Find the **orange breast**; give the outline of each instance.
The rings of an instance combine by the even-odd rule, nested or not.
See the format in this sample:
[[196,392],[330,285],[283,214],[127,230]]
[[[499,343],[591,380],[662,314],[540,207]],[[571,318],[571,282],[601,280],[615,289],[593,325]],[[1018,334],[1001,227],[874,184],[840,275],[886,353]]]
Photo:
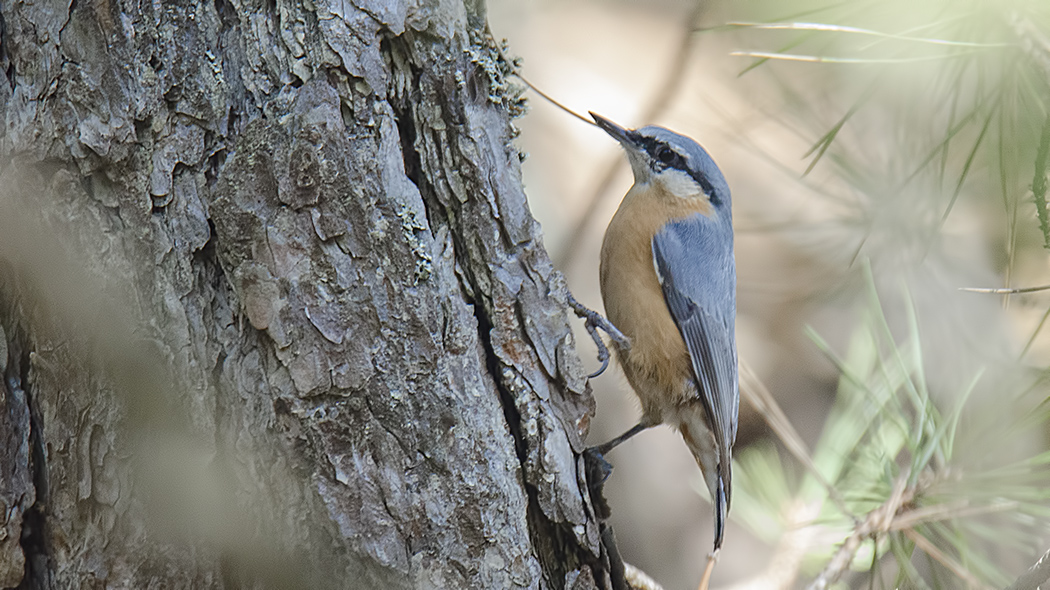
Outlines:
[[669,221],[697,213],[710,214],[711,204],[703,197],[679,198],[657,187],[636,184],[626,195],[606,231],[601,253],[600,286],[608,319],[631,340],[631,350],[618,352],[619,360],[630,383],[640,399],[647,418],[660,423],[671,409],[695,394],[687,385],[691,372],[691,364],[685,344],[667,308],[653,264],[651,239]]

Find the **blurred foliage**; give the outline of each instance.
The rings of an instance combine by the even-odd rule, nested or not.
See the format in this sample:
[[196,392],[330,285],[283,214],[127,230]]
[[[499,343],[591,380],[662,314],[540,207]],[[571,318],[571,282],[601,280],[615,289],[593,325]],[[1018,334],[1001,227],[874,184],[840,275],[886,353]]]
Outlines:
[[[733,54],[748,59],[741,76],[760,68],[777,81],[783,103],[782,123],[810,141],[804,183],[840,207],[836,221],[859,235],[849,263],[866,259],[865,243],[907,238],[907,227],[916,229],[916,243],[935,243],[961,199],[1001,228],[989,237],[1005,285],[1010,285],[1018,256],[1041,257],[1043,269],[1050,236],[1046,199],[1050,136],[1050,3],[1045,0],[883,0],[832,3],[758,1],[731,5],[732,22],[725,26],[746,49]],[[1043,551],[1050,511],[1050,453],[1032,449],[1032,441],[1044,441],[1050,402],[1031,402],[1046,395],[1046,373],[1025,383],[1027,369],[1018,363],[1014,381],[990,383],[982,366],[958,367],[967,386],[931,398],[916,309],[906,305],[903,335],[893,336],[875,285],[885,286],[865,263],[867,292],[859,323],[841,357],[815,332],[810,336],[840,371],[837,397],[812,456],[818,470],[844,502],[830,502],[830,493],[813,474],[799,475],[784,465],[774,445],[756,446],[740,451],[735,518],[772,542],[789,527],[812,526],[820,530],[807,563],[812,575],[826,567],[849,536],[872,529],[850,556],[852,570],[869,570],[871,587],[952,588],[965,585],[1003,587],[1017,574],[995,559],[995,550],[1034,556]],[[996,398],[1015,412],[991,412],[969,397],[977,387],[996,390]],[[880,208],[893,208],[894,231],[875,236]],[[795,505],[815,507],[820,515],[801,524],[791,516]],[[890,519],[874,526],[871,516],[888,507]]]
[[[869,570],[873,576],[885,575],[877,565],[882,557],[891,556],[899,566],[894,580],[880,580],[881,587],[927,587],[940,579],[950,588],[969,578],[1002,588],[1011,578],[988,553],[989,546],[1032,554],[1046,528],[1038,525],[1050,517],[1050,451],[1016,461],[1005,460],[1042,420],[1032,420],[1030,411],[1014,424],[996,425],[994,437],[979,426],[981,417],[971,415],[964,428],[960,428],[969,396],[984,372],[973,366],[969,388],[958,392],[954,407],[938,410],[926,385],[917,318],[912,314],[906,337],[895,339],[883,313],[869,270],[869,305],[841,359],[815,332],[810,335],[841,371],[837,398],[812,457],[819,472],[842,496],[847,514],[830,501],[828,490],[813,475],[795,476],[783,465],[777,449],[771,445],[754,446],[741,451],[737,467],[739,485],[734,517],[768,541],[776,540],[791,526],[813,526],[820,530],[819,538],[827,542],[814,544],[808,555],[811,574],[819,570],[866,516],[887,503],[899,485],[903,499],[871,541],[866,539],[851,560],[854,570]],[[818,507],[819,516],[810,523],[789,522],[785,509],[799,504]],[[915,567],[916,555],[925,553],[912,539],[918,534],[938,549],[925,565],[925,577]],[[1026,391],[1002,391],[1003,400],[1023,400]]]
[[[922,190],[935,194],[938,225],[943,224],[964,192],[992,202],[1004,210],[1005,266],[1012,266],[1019,240],[1039,238],[1038,245],[1050,244],[1045,200],[1047,149],[1038,149],[1050,117],[1050,3],[1043,0],[889,0],[832,3],[802,2],[751,2],[734,5],[729,26],[748,49],[733,55],[752,58],[742,75],[773,60],[792,63],[771,70],[781,85],[786,114],[805,136],[812,132],[807,174],[827,159],[829,174],[847,182],[850,190],[871,195],[897,194],[922,180]],[[1028,217],[1034,212],[1040,221],[1030,238],[1016,228],[1019,215]],[[888,148],[871,141],[871,132],[893,139]],[[850,137],[842,137],[853,122],[856,128]],[[854,121],[860,114],[868,116],[864,124]]]

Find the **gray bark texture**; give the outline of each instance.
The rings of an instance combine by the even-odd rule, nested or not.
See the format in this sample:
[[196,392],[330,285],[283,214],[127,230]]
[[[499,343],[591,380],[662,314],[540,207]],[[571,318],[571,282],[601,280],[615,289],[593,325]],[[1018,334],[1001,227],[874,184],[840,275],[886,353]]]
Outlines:
[[130,0],[0,0],[0,121],[0,372],[0,589],[170,588],[604,588],[610,577],[580,455],[593,403],[571,334],[563,279],[553,270],[525,201],[510,117],[521,108],[505,78],[506,66],[487,39],[483,4],[469,0],[215,0],[202,3]]

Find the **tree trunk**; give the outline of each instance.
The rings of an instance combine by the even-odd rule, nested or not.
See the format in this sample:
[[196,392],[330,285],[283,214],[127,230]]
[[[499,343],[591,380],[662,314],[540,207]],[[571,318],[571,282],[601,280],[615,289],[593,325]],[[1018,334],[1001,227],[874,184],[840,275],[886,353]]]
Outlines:
[[580,454],[593,402],[571,338],[563,279],[552,267],[525,201],[510,116],[521,109],[505,79],[506,66],[486,39],[484,7],[476,2],[217,0],[208,3],[62,0],[3,1],[0,204],[0,441],[0,588],[601,588],[610,584]]

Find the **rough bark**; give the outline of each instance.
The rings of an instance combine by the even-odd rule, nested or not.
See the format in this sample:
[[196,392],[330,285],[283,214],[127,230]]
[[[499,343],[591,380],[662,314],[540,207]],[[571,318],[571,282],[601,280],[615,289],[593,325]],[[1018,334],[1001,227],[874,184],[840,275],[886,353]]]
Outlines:
[[118,0],[3,0],[0,202],[0,442],[0,588],[249,588],[253,587],[424,588],[601,588],[608,584],[579,452],[593,405],[567,323],[564,281],[552,268],[525,202],[510,118],[517,105],[503,78],[504,68],[484,37],[484,7],[474,2],[222,0],[207,3]]

